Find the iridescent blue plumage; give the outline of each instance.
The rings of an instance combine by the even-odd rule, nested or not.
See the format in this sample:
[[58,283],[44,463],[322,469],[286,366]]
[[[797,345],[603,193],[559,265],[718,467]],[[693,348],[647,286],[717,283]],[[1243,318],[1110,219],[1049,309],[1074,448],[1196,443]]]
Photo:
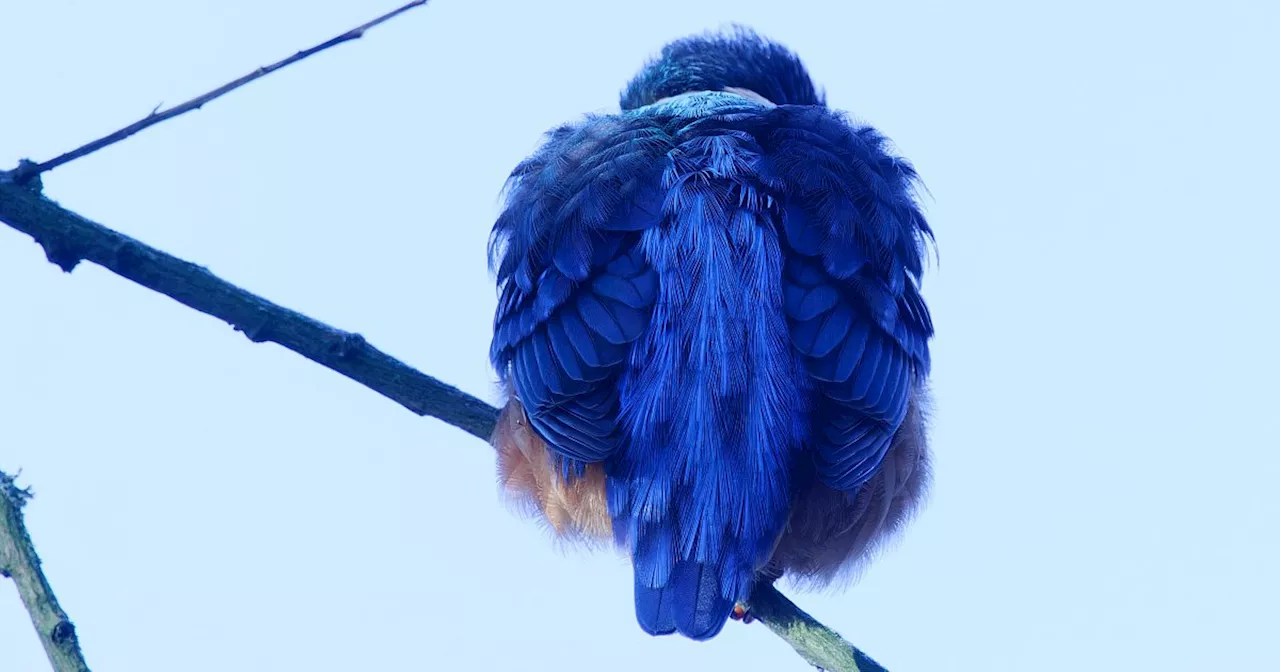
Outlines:
[[490,357],[519,399],[533,429],[549,445],[562,479],[578,479],[589,464],[603,467],[613,536],[630,551],[634,567],[637,617],[646,632],[708,638],[719,631],[736,601],[745,600],[756,583],[800,566],[774,557],[805,555],[805,548],[779,551],[791,513],[824,488],[845,492],[850,506],[884,462],[927,375],[932,324],[918,288],[927,227],[911,193],[916,173],[888,151],[883,136],[828,109],[797,58],[775,43],[740,31],[674,42],[625,89],[620,114],[596,116],[553,130],[542,148],[514,171],[490,251],[501,290]]

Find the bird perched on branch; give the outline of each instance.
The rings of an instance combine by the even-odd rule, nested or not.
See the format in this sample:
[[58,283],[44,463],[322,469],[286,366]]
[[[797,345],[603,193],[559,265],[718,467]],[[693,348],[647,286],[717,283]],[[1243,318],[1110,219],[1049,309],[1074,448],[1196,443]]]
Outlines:
[[620,113],[588,117],[550,131],[543,145],[511,174],[489,252],[500,291],[490,358],[510,396],[494,436],[503,488],[568,538],[610,540],[628,551],[633,565],[636,616],[645,632],[708,639],[741,611],[756,585],[784,576],[820,585],[845,576],[911,517],[930,480],[924,416],[932,323],[919,289],[925,248],[932,235],[914,197],[916,173],[879,132],[829,108],[795,54],[744,28],[675,40],[622,91]]

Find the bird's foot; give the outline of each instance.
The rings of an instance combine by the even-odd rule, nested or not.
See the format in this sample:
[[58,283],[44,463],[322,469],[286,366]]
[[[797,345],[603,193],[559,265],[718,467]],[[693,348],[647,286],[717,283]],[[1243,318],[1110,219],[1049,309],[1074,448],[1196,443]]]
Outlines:
[[751,615],[747,606],[741,602],[737,602],[734,606],[730,616],[734,620],[741,620],[744,624],[748,624],[754,621],[755,617]]

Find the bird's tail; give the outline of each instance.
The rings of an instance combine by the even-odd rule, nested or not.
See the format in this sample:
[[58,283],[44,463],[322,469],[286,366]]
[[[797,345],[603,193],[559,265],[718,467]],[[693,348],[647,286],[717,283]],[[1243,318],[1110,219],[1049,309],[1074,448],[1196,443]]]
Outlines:
[[718,634],[732,612],[734,601],[723,596],[719,578],[715,568],[689,560],[675,562],[670,579],[663,587],[654,588],[644,585],[638,574],[635,583],[635,605],[637,618],[642,629],[650,635],[666,635],[676,632],[695,640],[706,640]]

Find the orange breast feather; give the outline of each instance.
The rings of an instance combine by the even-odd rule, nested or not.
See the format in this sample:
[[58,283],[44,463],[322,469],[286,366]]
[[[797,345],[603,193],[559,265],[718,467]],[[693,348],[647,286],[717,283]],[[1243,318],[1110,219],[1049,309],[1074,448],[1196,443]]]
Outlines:
[[542,517],[560,537],[585,539],[611,539],[611,521],[608,513],[603,468],[598,464],[588,465],[584,476],[567,483],[558,473],[547,445],[533,430],[518,399],[513,396],[501,413],[493,439],[498,456],[498,472],[500,484],[506,496],[521,509]]

